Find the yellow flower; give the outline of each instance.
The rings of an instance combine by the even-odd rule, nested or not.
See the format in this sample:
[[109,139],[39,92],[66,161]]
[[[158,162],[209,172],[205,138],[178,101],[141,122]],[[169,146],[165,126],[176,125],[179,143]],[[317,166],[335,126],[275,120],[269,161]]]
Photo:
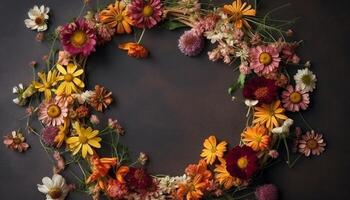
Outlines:
[[82,157],[85,158],[87,154],[91,155],[95,154],[91,146],[97,148],[101,148],[100,141],[103,140],[99,137],[96,136],[100,133],[99,132],[98,130],[94,130],[93,131],[91,127],[85,128],[81,127],[79,123],[80,122],[75,122],[73,126],[74,129],[78,135],[76,136],[69,137],[66,141],[70,150],[73,151],[73,155],[76,155],[81,149],[82,155]]
[[284,114],[285,110],[281,107],[281,103],[280,100],[278,100],[269,105],[267,104],[263,104],[262,106],[256,107],[253,109],[255,110],[253,123],[255,124],[258,123],[263,125],[271,131],[273,128],[278,127],[281,125],[284,120],[288,119],[288,117]]
[[62,144],[65,139],[68,132],[68,129],[70,124],[70,120],[67,118],[65,118],[63,126],[62,125],[58,127],[59,129],[59,131],[54,140],[55,143],[57,143],[57,148],[61,147]]
[[215,174],[215,178],[219,183],[220,185],[224,186],[225,189],[229,189],[233,186],[238,186],[242,184],[242,183],[241,179],[231,176],[231,174],[227,171],[226,166],[226,162],[224,159],[220,159],[219,157],[219,159],[221,163],[220,165],[216,165],[216,167],[214,170]]
[[225,13],[229,15],[229,20],[234,22],[235,23],[235,27],[240,29],[244,25],[249,28],[250,28],[249,24],[247,22],[244,18],[244,16],[254,16],[256,15],[256,11],[250,7],[252,6],[250,5],[246,5],[248,4],[244,2],[243,5],[241,0],[236,0],[238,1],[233,1],[232,5],[224,5],[223,10]]
[[271,136],[270,138],[269,133],[269,132],[267,128],[266,127],[259,124],[257,124],[253,127],[247,127],[247,129],[243,132],[242,136],[242,140],[245,144],[246,145],[250,147],[255,151],[261,151],[267,149],[270,143]]
[[78,77],[84,73],[83,69],[79,69],[77,70],[78,67],[74,64],[73,63],[69,63],[65,69],[62,65],[58,64],[57,63],[56,67],[60,73],[60,75],[58,78],[59,81],[62,81],[57,89],[56,94],[60,96],[61,95],[66,94],[64,95],[69,95],[73,92],[78,92],[78,91],[77,87],[82,88],[86,87],[85,86],[84,84]]
[[215,136],[211,136],[205,140],[203,144],[204,148],[200,156],[204,158],[208,164],[212,164],[215,162],[216,158],[217,157],[222,158],[223,156],[223,154],[226,150],[227,142],[224,141],[220,143],[217,146],[217,142]]
[[45,100],[48,101],[51,99],[53,88],[57,83],[58,77],[57,78],[58,72],[55,70],[51,71],[50,70],[47,74],[43,72],[39,72],[38,75],[41,81],[41,82],[34,81],[33,86],[34,84],[35,90],[36,88],[39,92],[43,92],[45,97]]
[[127,33],[131,33],[132,31],[131,27],[132,23],[131,19],[128,15],[127,7],[123,1],[116,1],[114,5],[110,4],[106,9],[101,11],[99,15],[100,20],[102,23],[107,25],[112,28],[116,28],[116,32],[120,34]]

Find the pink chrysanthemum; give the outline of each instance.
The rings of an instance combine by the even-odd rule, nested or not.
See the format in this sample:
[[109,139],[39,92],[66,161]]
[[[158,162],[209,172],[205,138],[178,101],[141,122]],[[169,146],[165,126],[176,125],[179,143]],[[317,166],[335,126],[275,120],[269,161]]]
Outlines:
[[149,1],[141,0],[133,0],[129,6],[128,9],[129,14],[132,20],[134,26],[140,28],[151,28],[155,26],[156,24],[162,20],[163,10],[163,6],[160,0],[147,0]]
[[310,104],[309,94],[306,92],[298,88],[296,88],[294,89],[292,85],[288,85],[286,88],[286,89],[282,94],[282,99],[283,107],[287,110],[292,112],[296,112],[300,110],[300,109],[305,110],[307,109],[309,102]]
[[48,126],[48,127],[43,128],[41,135],[42,137],[42,141],[43,141],[45,145],[49,146],[53,146],[55,144],[55,140],[54,142],[56,136],[57,136],[59,129],[56,127],[52,126]]
[[258,46],[250,49],[250,66],[252,70],[256,73],[265,75],[270,73],[274,71],[279,67],[279,63],[281,60],[279,56],[279,52],[278,49],[273,46],[265,46],[261,45],[263,46]]
[[93,27],[84,19],[79,19],[62,27],[61,31],[60,32],[60,37],[61,43],[65,51],[66,51],[72,55],[82,54],[82,55],[86,56],[90,55],[91,52],[95,51],[96,42],[97,38],[96,33]]
[[192,29],[193,30],[195,34],[199,35],[203,35],[204,32],[213,30],[215,28],[216,24],[220,17],[217,15],[212,14],[207,16],[195,23]]
[[111,41],[112,37],[115,33],[115,29],[109,28],[108,26],[104,25],[100,25],[97,29],[97,44],[101,45],[107,43],[105,42]]
[[63,101],[53,100],[51,100],[47,102],[46,101],[42,102],[39,107],[39,116],[38,118],[44,125],[49,126],[58,126],[64,123],[64,118],[68,116],[68,110],[67,105],[68,104]]
[[204,46],[204,38],[200,35],[195,34],[193,31],[185,31],[183,35],[180,38],[178,42],[178,46],[181,52],[186,55],[189,56],[195,56],[199,54],[202,50]]
[[310,154],[315,155],[320,155],[325,149],[326,143],[324,142],[323,135],[321,134],[316,133],[313,131],[309,132],[309,131],[304,135],[301,136],[303,137],[299,140],[298,151],[308,157]]
[[278,198],[278,190],[276,186],[272,184],[267,184],[260,186],[256,188],[255,195],[258,200],[277,200]]

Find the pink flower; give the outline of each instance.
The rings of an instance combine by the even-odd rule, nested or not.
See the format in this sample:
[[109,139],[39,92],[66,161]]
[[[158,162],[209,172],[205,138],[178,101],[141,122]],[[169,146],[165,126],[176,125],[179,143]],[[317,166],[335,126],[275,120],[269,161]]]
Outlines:
[[43,128],[41,135],[42,137],[42,141],[43,141],[45,145],[49,146],[53,146],[55,144],[55,140],[54,142],[56,136],[57,136],[59,129],[56,127],[52,126],[48,126],[48,127]]
[[249,68],[248,63],[242,62],[240,66],[239,67],[240,72],[243,74],[247,75],[251,73],[251,69]]
[[295,51],[298,46],[298,44],[296,43],[284,43],[282,47],[282,49],[281,53],[283,54],[280,56],[288,62],[291,62],[295,64],[298,64],[300,62],[300,58],[299,57],[295,52]]
[[129,6],[128,9],[129,14],[132,20],[135,27],[142,28],[151,28],[155,26],[156,24],[162,20],[163,10],[163,6],[160,0],[147,0],[149,1],[141,0],[133,0]]
[[265,75],[270,73],[276,70],[279,66],[281,59],[279,55],[278,49],[272,46],[265,46],[261,45],[263,46],[259,46],[250,49],[250,66],[252,70],[256,73]]
[[185,31],[183,35],[180,38],[178,42],[178,46],[181,52],[186,55],[189,56],[195,56],[199,54],[202,50],[204,47],[204,38],[200,35],[195,34],[193,31]]
[[118,134],[120,135],[124,135],[124,131],[125,132],[123,128],[118,121],[119,120],[114,120],[110,118],[108,120],[108,127],[114,131]]
[[279,157],[279,152],[275,150],[270,150],[268,153],[268,154],[270,157],[275,159]]
[[39,107],[39,114],[38,118],[44,125],[49,126],[58,126],[64,123],[64,118],[68,116],[68,110],[67,105],[68,104],[63,101],[53,100],[51,100],[47,102],[46,101],[42,102]]
[[305,110],[307,109],[309,102],[310,104],[309,94],[306,92],[298,88],[296,88],[294,89],[292,85],[288,85],[285,91],[283,91],[282,95],[282,99],[283,107],[287,110],[292,112],[296,112],[300,110],[300,109]]
[[54,174],[58,174],[59,173],[65,169],[65,162],[59,151],[54,151],[53,156],[54,160],[56,161],[56,165],[54,167]]
[[111,41],[112,37],[115,33],[115,29],[109,28],[108,26],[104,25],[100,25],[97,29],[97,42],[100,46],[101,45],[109,41]]
[[302,138],[299,140],[298,151],[308,157],[310,154],[315,155],[319,155],[323,152],[324,152],[326,144],[323,139],[323,135],[321,134],[316,133],[312,130],[311,132],[307,131],[305,135],[302,135]]
[[94,125],[98,125],[100,122],[99,118],[95,115],[91,115],[90,118],[90,122]]
[[278,190],[276,186],[272,184],[266,184],[261,186],[260,186],[256,188],[255,195],[257,199],[258,200],[277,200],[278,198]]
[[213,49],[214,50],[208,52],[208,54],[209,60],[214,62],[220,59],[221,58],[220,49],[218,48],[217,48]]
[[58,58],[57,63],[61,65],[65,65],[64,66],[68,65],[69,61],[70,61],[70,57],[71,55],[66,51],[59,51],[58,54]]
[[25,141],[25,137],[22,135],[23,134],[15,131],[12,131],[11,134],[4,136],[4,140],[3,142],[6,146],[7,147],[12,150],[20,152],[25,152],[29,147],[29,146]]
[[60,37],[61,43],[63,46],[64,50],[68,52],[72,55],[82,54],[82,55],[86,56],[90,55],[91,52],[95,51],[96,42],[97,38],[95,31],[88,22],[84,19],[79,19],[63,26],[61,31],[60,32]]
[[213,30],[215,28],[216,24],[219,19],[219,16],[215,15],[212,14],[207,16],[195,23],[192,29],[192,32],[193,30],[195,34],[199,35],[203,35],[204,32]]

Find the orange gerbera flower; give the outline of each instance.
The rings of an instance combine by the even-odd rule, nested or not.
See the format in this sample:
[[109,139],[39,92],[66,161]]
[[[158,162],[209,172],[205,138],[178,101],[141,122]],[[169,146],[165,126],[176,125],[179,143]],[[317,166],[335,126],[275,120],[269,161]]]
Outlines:
[[191,177],[195,177],[196,175],[200,175],[202,176],[202,180],[204,180],[208,182],[212,178],[212,174],[207,168],[207,164],[205,160],[201,159],[198,164],[194,164],[188,165],[188,166],[185,171],[187,175]]
[[112,28],[115,28],[117,33],[122,34],[127,33],[131,33],[132,31],[131,27],[132,23],[131,19],[129,18],[127,8],[124,2],[122,1],[116,1],[115,4],[110,4],[106,9],[101,11],[99,15],[99,18],[102,23],[107,25]]
[[269,134],[269,132],[267,128],[259,124],[257,124],[253,127],[247,127],[247,129],[243,132],[242,136],[242,140],[245,144],[246,145],[250,147],[255,151],[262,151],[268,148],[271,138]]
[[92,173],[88,178],[86,181],[87,184],[92,182],[96,181],[102,177],[106,176],[110,168],[116,165],[118,161],[117,162],[117,158],[100,158],[96,156],[92,156],[90,160],[92,167]]
[[146,58],[148,55],[148,50],[144,47],[141,45],[137,43],[131,42],[127,42],[129,43],[124,43],[119,45],[119,48],[123,50],[127,51],[129,56],[139,58]]
[[208,164],[212,165],[215,161],[217,157],[220,158],[222,158],[224,153],[226,150],[227,142],[223,141],[218,144],[215,136],[211,136],[205,140],[203,144],[204,148],[200,156],[204,158]]
[[229,15],[229,20],[234,22],[236,28],[242,28],[244,24],[247,28],[251,28],[250,27],[248,23],[244,18],[244,16],[254,16],[256,15],[256,11],[250,7],[252,6],[250,5],[246,5],[248,4],[244,2],[243,5],[241,0],[236,0],[238,1],[233,1],[232,5],[224,5],[223,10],[225,13]]
[[282,101],[278,100],[270,104],[264,104],[260,106],[254,108],[255,112],[254,113],[254,118],[253,123],[256,124],[258,123],[263,125],[270,130],[271,130],[276,127],[278,127],[282,124],[284,120],[288,119],[288,117],[284,114],[285,110],[281,106],[281,102]]
[[194,200],[200,200],[203,195],[203,191],[206,189],[207,185],[205,181],[203,181],[203,177],[202,176],[198,174],[193,179],[193,180],[185,184],[180,184],[176,194],[179,199]]

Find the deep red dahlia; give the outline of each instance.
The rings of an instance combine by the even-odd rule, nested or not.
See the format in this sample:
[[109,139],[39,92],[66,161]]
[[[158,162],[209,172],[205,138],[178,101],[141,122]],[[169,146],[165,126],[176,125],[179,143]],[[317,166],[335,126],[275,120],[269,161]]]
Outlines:
[[274,80],[263,78],[265,77],[255,77],[251,79],[245,84],[245,85],[243,89],[243,94],[244,98],[254,100],[258,100],[260,104],[261,103],[269,104],[273,102],[276,98],[278,93],[278,88],[276,85]]
[[130,167],[128,172],[125,177],[126,182],[127,182],[130,189],[139,191],[143,191],[151,187],[153,183],[153,181],[151,177],[144,168],[138,168]]
[[242,179],[246,179],[244,180],[251,178],[257,170],[259,165],[257,156],[253,149],[247,146],[236,146],[230,151],[228,153],[226,157],[226,168],[229,173],[233,176]]

